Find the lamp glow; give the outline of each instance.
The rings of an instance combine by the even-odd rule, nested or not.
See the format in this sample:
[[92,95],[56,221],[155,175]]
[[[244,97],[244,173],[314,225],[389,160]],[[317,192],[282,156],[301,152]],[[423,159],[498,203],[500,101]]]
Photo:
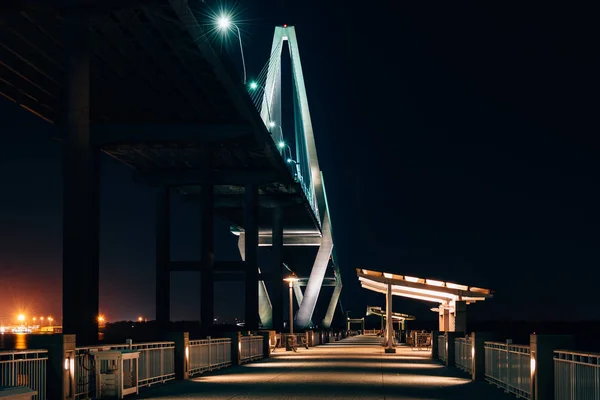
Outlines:
[[274,127],[276,126],[276,123],[272,121],[269,122],[269,127],[273,128]]
[[280,141],[278,144],[278,146],[280,149],[284,148],[286,144],[285,143],[284,141]]
[[17,318],[18,320],[18,321],[22,322],[25,321],[25,316],[23,314],[19,314]]
[[231,20],[228,16],[224,15],[221,15],[217,20],[217,25],[220,30],[224,31],[230,28],[231,24]]

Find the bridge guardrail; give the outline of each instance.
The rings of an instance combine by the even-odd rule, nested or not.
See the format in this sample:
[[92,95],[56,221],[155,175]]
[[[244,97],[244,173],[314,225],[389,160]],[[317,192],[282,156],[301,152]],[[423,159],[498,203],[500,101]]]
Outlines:
[[0,351],[0,386],[14,387],[21,386],[26,386],[38,393],[32,399],[41,400],[46,400],[46,383],[48,354],[48,350],[35,350],[12,350]]
[[189,375],[193,376],[203,372],[225,367],[231,365],[231,338],[218,338],[214,339],[189,340]]
[[242,336],[240,339],[239,347],[240,355],[240,360],[242,363],[258,359],[263,357],[263,336]]
[[556,350],[554,353],[554,378],[555,400],[569,400],[573,399],[582,400],[594,400],[600,398],[600,353],[593,353],[579,352],[564,350]]
[[498,342],[485,342],[485,379],[489,382],[504,389],[509,392],[526,399],[531,399],[531,365],[530,346]]
[[460,369],[468,373],[472,373],[472,360],[473,352],[472,341],[470,337],[463,338],[455,338],[455,365]]
[[140,356],[138,360],[138,387],[150,386],[155,383],[163,383],[175,379],[175,368],[174,355],[175,349],[174,342],[151,342],[149,343],[119,344],[83,347],[76,348],[75,373],[75,377],[76,393],[75,398],[79,399],[92,398],[96,396],[96,362],[89,352],[94,351],[102,351],[132,349],[140,352]]

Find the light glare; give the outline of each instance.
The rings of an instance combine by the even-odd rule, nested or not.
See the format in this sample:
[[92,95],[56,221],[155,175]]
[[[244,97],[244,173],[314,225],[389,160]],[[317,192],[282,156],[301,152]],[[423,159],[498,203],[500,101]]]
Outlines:
[[285,147],[285,143],[284,141],[280,141],[278,144],[279,149],[280,148],[284,148]]
[[217,20],[217,24],[219,28],[220,29],[224,31],[228,29],[231,25],[231,21],[229,17],[225,15],[221,15]]

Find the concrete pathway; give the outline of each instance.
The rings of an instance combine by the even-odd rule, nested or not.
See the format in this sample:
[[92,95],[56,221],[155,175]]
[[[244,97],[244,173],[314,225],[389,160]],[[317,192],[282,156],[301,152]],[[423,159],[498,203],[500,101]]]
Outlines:
[[512,400],[516,398],[484,382],[473,382],[462,372],[455,368],[448,368],[431,360],[429,351],[417,351],[407,347],[397,348],[397,354],[385,354],[379,337],[371,336],[358,336],[341,341],[308,349],[299,349],[297,353],[287,352],[280,349],[269,359],[237,367],[228,368],[189,380],[157,386],[143,391],[138,398],[149,399],[211,399],[218,400],[233,399],[238,400],[283,399],[297,400],[306,399],[380,399],[425,400],[448,399],[465,400],[469,399],[502,400]]

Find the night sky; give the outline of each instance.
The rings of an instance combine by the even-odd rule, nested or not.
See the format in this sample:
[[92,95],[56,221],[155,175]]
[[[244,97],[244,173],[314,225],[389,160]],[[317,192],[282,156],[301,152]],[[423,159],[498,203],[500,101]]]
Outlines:
[[[489,319],[600,319],[596,288],[600,275],[600,176],[598,102],[600,65],[596,38],[600,36],[593,10],[507,5],[376,1],[340,4],[312,1],[246,1],[238,4],[249,76],[258,73],[268,58],[274,26],[286,23],[296,27],[319,158],[326,181],[337,250],[344,281],[341,302],[352,316],[361,317],[367,305],[383,305],[385,296],[360,289],[354,268],[367,268],[486,287],[496,290],[495,298],[470,308],[474,317]],[[61,315],[61,145],[55,128],[0,98],[0,180],[4,185],[0,199],[0,322],[9,322],[19,308],[33,314]],[[111,320],[154,317],[154,190],[132,180],[130,169],[105,156],[102,167],[101,310]],[[199,217],[196,207],[178,199],[174,200],[173,259],[191,259],[199,257]],[[192,273],[175,274],[172,319],[197,319],[199,314],[199,277]],[[242,283],[218,285],[216,316],[224,320],[243,316]],[[217,259],[237,259],[237,245],[223,221],[217,235]],[[435,318],[428,303],[395,298],[393,307],[421,319]],[[239,65],[238,47],[224,50]]]

